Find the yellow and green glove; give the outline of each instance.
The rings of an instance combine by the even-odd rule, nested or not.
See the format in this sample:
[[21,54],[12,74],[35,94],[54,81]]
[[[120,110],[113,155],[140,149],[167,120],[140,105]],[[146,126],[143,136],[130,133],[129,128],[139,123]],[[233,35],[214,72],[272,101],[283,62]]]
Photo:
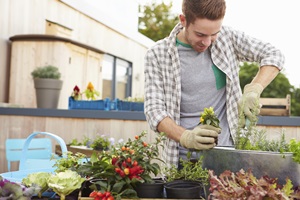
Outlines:
[[238,104],[239,108],[239,127],[245,127],[246,121],[247,118],[251,123],[255,123],[257,120],[257,115],[258,115],[260,111],[260,106],[261,108],[259,101],[260,96],[263,90],[263,86],[257,83],[249,83],[251,84],[247,84],[244,88],[244,92],[241,99]]

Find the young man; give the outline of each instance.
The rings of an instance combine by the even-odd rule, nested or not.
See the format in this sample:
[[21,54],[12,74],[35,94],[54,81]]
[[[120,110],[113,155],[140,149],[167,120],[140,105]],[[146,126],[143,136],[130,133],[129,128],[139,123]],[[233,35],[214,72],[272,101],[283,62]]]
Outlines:
[[[145,57],[145,115],[152,130],[166,133],[168,137],[163,154],[166,163],[178,165],[179,157],[184,157],[188,149],[205,149],[214,148],[217,139],[219,146],[233,146],[237,124],[244,126],[246,117],[251,121],[255,120],[259,112],[259,98],[262,91],[277,75],[284,65],[284,57],[280,51],[271,45],[228,27],[222,26],[222,22],[225,15],[226,5],[224,0],[183,0],[182,9],[183,14],[179,15],[180,23],[176,25],[168,37],[158,42],[149,49]],[[243,96],[240,88],[239,77],[239,63],[244,61],[257,62],[261,66],[259,71],[250,84],[245,86]],[[207,107],[213,107],[220,121],[221,130],[208,125],[198,126],[200,114]]]

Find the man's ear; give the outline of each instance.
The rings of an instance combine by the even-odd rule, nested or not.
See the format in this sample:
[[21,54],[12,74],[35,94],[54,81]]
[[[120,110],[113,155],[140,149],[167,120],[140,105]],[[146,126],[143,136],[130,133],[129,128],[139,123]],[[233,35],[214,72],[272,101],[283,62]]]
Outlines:
[[180,22],[183,27],[186,27],[186,20],[185,15],[181,14],[180,13],[179,18]]

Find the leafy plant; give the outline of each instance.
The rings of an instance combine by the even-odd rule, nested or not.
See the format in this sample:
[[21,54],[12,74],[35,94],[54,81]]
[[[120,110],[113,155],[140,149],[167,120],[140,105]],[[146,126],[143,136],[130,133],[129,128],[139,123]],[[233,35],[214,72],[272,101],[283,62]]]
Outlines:
[[182,167],[181,169],[178,169],[177,166],[172,165],[170,168],[165,168],[165,173],[166,179],[168,182],[180,179],[183,180],[197,181],[202,183],[203,185],[207,185],[208,183],[209,177],[208,170],[203,168],[202,167],[202,163],[203,159],[202,155],[198,160],[192,159],[191,158],[192,153],[190,150],[187,154],[187,160],[183,160],[181,157],[180,160]]
[[75,172],[70,170],[68,170],[54,174],[52,174],[48,180],[48,186],[55,192],[59,195],[61,200],[65,200],[65,197],[72,192],[77,189],[81,188],[82,183],[85,181],[85,178],[82,178],[79,174]]
[[56,159],[56,161],[54,165],[56,168],[55,172],[62,172],[68,170],[72,170],[76,171],[77,169],[84,160],[87,161],[88,161],[85,154],[78,152],[75,154],[71,153],[73,152],[68,151],[66,154],[66,157],[63,157],[59,159]]
[[208,107],[210,108],[204,108],[204,112],[202,114],[201,112],[200,118],[200,122],[199,124],[208,125],[215,126],[213,127],[220,128],[219,123],[220,123],[219,120],[215,114],[214,109],[213,111],[213,107]]
[[30,174],[28,176],[22,179],[22,183],[27,187],[36,187],[36,186],[40,187],[40,192],[39,190],[38,195],[41,199],[42,196],[42,193],[46,191],[49,187],[48,186],[48,180],[50,176],[50,173],[46,172],[38,172]]
[[31,74],[33,78],[37,78],[54,79],[60,79],[61,75],[61,74],[58,69],[57,67],[50,65],[46,65],[48,66],[40,67],[39,67],[32,71]]
[[300,144],[299,140],[297,143],[296,139],[291,139],[289,145],[289,151],[293,153],[293,160],[298,163],[300,164]]
[[293,190],[293,186],[290,179],[286,179],[286,183],[283,187],[278,184],[276,179],[264,176],[258,179],[252,174],[251,169],[246,172],[242,169],[235,174],[228,170],[224,171],[219,177],[215,176],[213,171],[209,169],[210,183],[210,193],[208,199],[218,199],[222,200],[229,199],[282,199],[288,200],[289,199],[300,199],[300,193]]
[[133,102],[144,102],[144,98],[142,97],[129,97],[125,99],[124,100],[124,101]]
[[96,136],[96,138],[91,142],[90,147],[94,149],[95,150],[108,150],[110,146],[110,142],[109,139],[105,138],[104,134],[103,136]]
[[[151,175],[156,176],[160,171],[160,166],[157,162],[164,162],[159,157],[159,152],[160,148],[163,148],[162,141],[166,139],[163,133],[157,135],[155,142],[151,143],[144,142],[144,137],[146,137],[146,133],[144,130],[140,135],[136,135],[133,140],[129,138],[127,142],[123,143],[119,143],[111,147],[110,151],[93,154],[89,162],[85,163],[77,169],[78,173],[85,174],[90,177],[99,179],[92,188],[103,194],[103,193],[108,192],[117,199],[125,198],[137,198],[137,194],[133,187],[137,182],[154,182]],[[100,190],[98,191],[96,185],[100,185]]]
[[86,89],[83,93],[84,95],[85,93],[86,98],[89,100],[96,100],[96,96],[99,96],[100,94],[100,92],[96,91],[92,83],[90,81]]
[[29,187],[27,187],[23,184],[9,181],[10,180],[3,179],[0,175],[0,199],[4,199],[21,200],[27,200],[31,198],[34,195],[39,193],[41,189],[42,188],[37,185],[33,185]]
[[245,129],[239,129],[239,130],[236,135],[235,143],[235,147],[236,149],[245,150],[257,150],[264,151],[279,152],[283,153],[284,152],[288,152],[289,150],[289,145],[286,141],[284,132],[283,134],[282,132],[280,139],[278,140],[268,140],[266,136],[266,131],[262,129],[263,130],[258,130],[255,126],[251,125],[250,125]]

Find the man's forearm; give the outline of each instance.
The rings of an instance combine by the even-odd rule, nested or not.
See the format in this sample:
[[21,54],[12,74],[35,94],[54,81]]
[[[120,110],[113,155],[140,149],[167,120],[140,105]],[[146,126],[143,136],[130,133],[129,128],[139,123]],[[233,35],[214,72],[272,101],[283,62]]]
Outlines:
[[262,85],[264,89],[266,87],[267,87],[278,74],[279,73],[279,69],[273,66],[261,66],[257,74],[252,81],[252,83],[258,83]]
[[163,132],[166,133],[167,137],[174,140],[174,141],[179,142],[182,134],[185,130],[186,129],[176,124],[171,118],[167,117],[166,117],[158,124],[157,128],[159,132]]

